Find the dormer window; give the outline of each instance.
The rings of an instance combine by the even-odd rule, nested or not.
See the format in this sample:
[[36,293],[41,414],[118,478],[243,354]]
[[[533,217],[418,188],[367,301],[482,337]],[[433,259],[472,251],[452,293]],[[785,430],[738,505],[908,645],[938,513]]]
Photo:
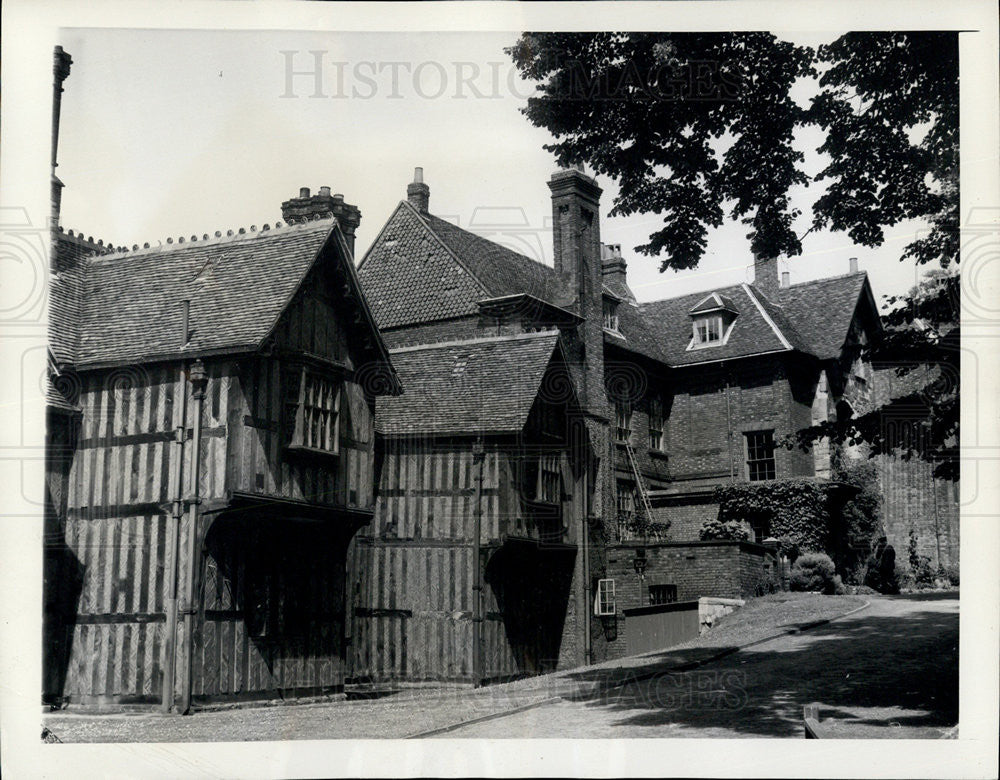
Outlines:
[[605,297],[603,301],[603,328],[610,331],[619,332],[618,301],[613,300]]
[[700,346],[708,345],[722,341],[722,316],[711,316],[698,318],[694,320],[694,344]]
[[701,301],[689,311],[689,315],[692,319],[692,337],[687,349],[693,349],[720,346],[726,343],[738,313],[737,309],[731,298],[714,292]]

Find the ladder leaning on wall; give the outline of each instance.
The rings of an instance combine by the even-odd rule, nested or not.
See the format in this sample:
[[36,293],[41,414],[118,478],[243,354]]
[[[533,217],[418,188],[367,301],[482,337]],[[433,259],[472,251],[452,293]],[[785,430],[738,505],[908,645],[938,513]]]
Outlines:
[[625,441],[624,445],[630,467],[634,476],[636,487],[640,497],[641,505],[641,509],[644,513],[647,526],[647,535],[650,540],[655,541],[659,541],[659,534],[655,529],[653,525],[653,517],[652,508],[643,478],[636,459],[634,449],[629,441]]

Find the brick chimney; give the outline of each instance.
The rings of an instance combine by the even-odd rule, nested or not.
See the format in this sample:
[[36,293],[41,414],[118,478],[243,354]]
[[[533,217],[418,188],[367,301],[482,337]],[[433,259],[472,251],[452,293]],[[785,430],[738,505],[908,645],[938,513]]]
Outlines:
[[329,186],[323,186],[316,195],[310,195],[310,189],[305,187],[300,189],[299,197],[282,202],[282,215],[285,223],[292,224],[318,218],[335,216],[353,257],[355,244],[355,234],[361,220],[361,212],[357,206],[345,203],[343,194],[332,194]]
[[768,257],[757,255],[754,262],[754,286],[766,296],[771,297],[775,296],[779,289],[779,277],[776,257]]
[[416,167],[414,170],[414,180],[407,187],[407,200],[417,211],[423,214],[428,213],[429,203],[429,186],[423,182],[423,167]]
[[635,298],[627,283],[627,265],[622,256],[620,244],[601,244],[602,260],[602,282],[618,294],[624,293],[633,302]]
[[561,302],[584,319],[578,332],[581,351],[574,359],[580,359],[584,364],[584,385],[581,389],[581,400],[586,409],[596,416],[607,416],[607,398],[604,388],[602,270],[599,213],[601,189],[594,179],[588,176],[579,168],[557,170],[547,182],[551,192],[553,216],[554,265],[563,280],[565,300]]

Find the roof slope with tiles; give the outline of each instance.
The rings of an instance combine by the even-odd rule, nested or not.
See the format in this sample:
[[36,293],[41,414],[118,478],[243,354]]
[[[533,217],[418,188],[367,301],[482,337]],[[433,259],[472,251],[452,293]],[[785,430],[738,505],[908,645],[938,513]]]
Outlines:
[[[333,218],[270,230],[225,238],[87,258],[81,268],[75,296],[66,295],[62,304],[78,313],[79,334],[72,361],[78,368],[175,358],[180,356],[258,349],[318,259],[337,253],[356,291],[358,304],[375,338],[376,349],[389,359],[363,298],[346,246]],[[189,325],[190,341],[181,345],[183,299],[190,299]],[[52,317],[55,324],[68,315],[60,312]]]
[[454,342],[392,350],[392,359],[404,389],[401,396],[380,399],[376,423],[378,430],[387,435],[451,435],[489,432],[493,433],[518,432],[522,430],[557,346],[558,331],[546,331],[541,333]]
[[643,304],[640,308],[643,318],[655,335],[668,363],[679,366],[748,356],[761,353],[796,350],[811,352],[810,346],[780,307],[751,285],[741,284],[714,291],[729,301],[738,312],[725,343],[717,346],[688,349],[692,339],[692,308],[705,299],[706,293],[700,292],[675,298]]
[[[524,293],[557,305],[563,305],[566,292],[559,276],[553,268],[429,214],[421,214],[403,200],[390,218],[359,266],[359,275],[380,327],[387,329],[418,325],[451,318],[479,314],[475,301]],[[656,338],[634,308],[625,313],[628,303],[621,303],[620,337],[609,335],[609,342],[660,361],[664,359]]]
[[851,323],[862,300],[866,297],[876,316],[877,310],[866,273],[860,272],[796,284],[779,290],[777,300],[786,316],[790,318],[809,343],[814,353],[822,359],[833,359],[839,355],[849,335]]

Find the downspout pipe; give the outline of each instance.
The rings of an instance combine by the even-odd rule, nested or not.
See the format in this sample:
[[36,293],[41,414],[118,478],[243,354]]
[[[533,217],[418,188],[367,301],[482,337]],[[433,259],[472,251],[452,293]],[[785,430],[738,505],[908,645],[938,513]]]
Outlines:
[[179,366],[177,385],[180,394],[177,424],[174,431],[173,454],[171,458],[170,489],[172,504],[168,530],[167,553],[170,566],[167,578],[164,605],[166,620],[162,664],[163,674],[161,704],[162,711],[168,713],[172,711],[174,703],[178,606],[177,597],[179,574],[179,540],[181,519],[184,513],[181,476],[186,434],[186,364]]
[[195,616],[197,612],[198,583],[200,572],[200,525],[199,510],[201,501],[200,492],[200,447],[202,427],[202,415],[207,381],[204,365],[201,360],[197,360],[190,366],[189,379],[192,388],[193,412],[192,454],[190,460],[189,480],[187,549],[188,573],[182,605],[184,632],[184,646],[182,654],[182,668],[181,701],[179,709],[184,715],[190,713],[193,679]]
[[590,485],[590,464],[588,458],[584,465],[583,486],[584,494],[581,530],[583,553],[583,574],[584,608],[583,612],[584,638],[584,663],[589,666],[592,662],[592,648],[591,625],[592,613],[590,559],[590,537],[589,530],[591,506]]
[[474,687],[480,687],[483,677],[482,628],[483,623],[482,594],[483,587],[482,580],[481,540],[482,518],[482,493],[485,459],[485,451],[482,437],[479,437],[474,444],[473,455],[474,462],[478,460],[479,465],[475,490],[473,514],[474,521],[472,545],[473,553],[473,681]]

